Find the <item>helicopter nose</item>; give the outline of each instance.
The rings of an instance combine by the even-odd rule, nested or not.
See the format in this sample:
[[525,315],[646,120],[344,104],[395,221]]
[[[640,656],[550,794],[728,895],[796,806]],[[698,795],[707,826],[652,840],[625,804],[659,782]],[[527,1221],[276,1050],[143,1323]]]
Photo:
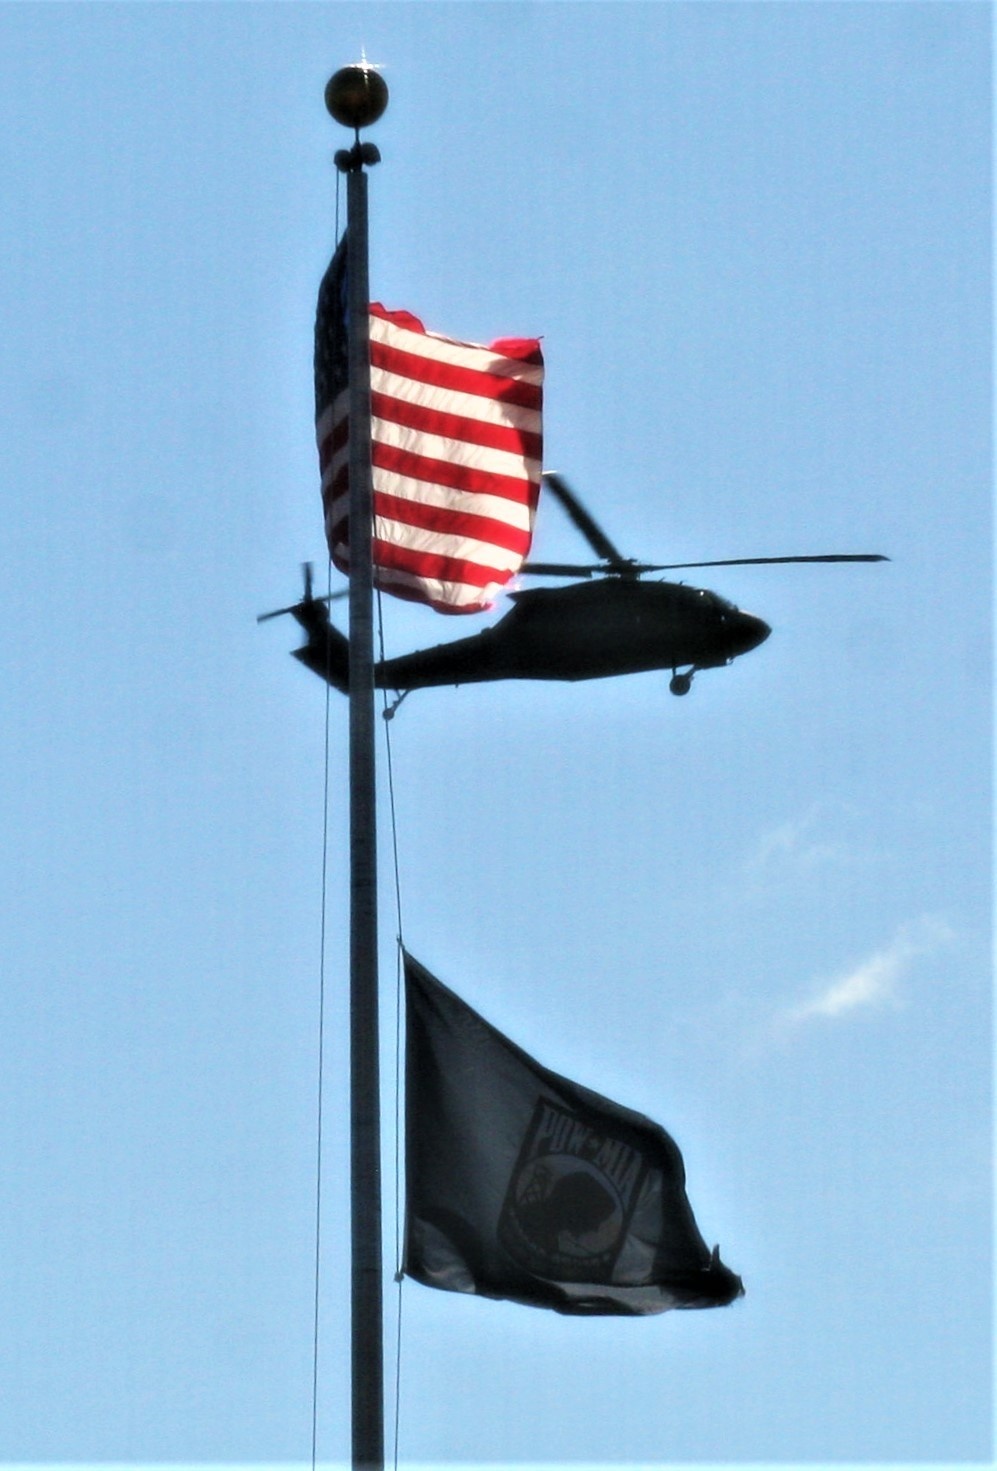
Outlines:
[[731,642],[734,656],[746,653],[758,647],[771,633],[771,627],[756,616],[739,611],[734,626],[731,630]]

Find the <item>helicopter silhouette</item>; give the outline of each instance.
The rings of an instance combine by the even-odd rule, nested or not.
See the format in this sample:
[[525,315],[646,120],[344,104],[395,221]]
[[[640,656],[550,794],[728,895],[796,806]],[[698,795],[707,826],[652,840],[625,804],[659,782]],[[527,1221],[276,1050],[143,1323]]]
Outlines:
[[[374,686],[396,693],[395,707],[413,689],[512,679],[576,681],[658,670],[669,670],[672,695],[687,695],[696,672],[724,666],[759,646],[772,632],[768,624],[712,591],[669,581],[642,582],[644,574],[713,567],[814,562],[869,562],[889,560],[880,554],[837,554],[741,558],[678,564],[647,564],[623,557],[557,472],[544,472],[543,480],[600,560],[590,564],[526,562],[521,570],[532,575],[583,578],[566,586],[519,589],[509,593],[513,606],[499,622],[474,635],[375,663]],[[345,694],[349,688],[349,641],[330,619],[327,604],[344,593],[313,596],[310,564],[305,564],[305,596],[296,604],[260,616],[259,622],[290,613],[307,633],[307,644],[292,652],[296,659]]]

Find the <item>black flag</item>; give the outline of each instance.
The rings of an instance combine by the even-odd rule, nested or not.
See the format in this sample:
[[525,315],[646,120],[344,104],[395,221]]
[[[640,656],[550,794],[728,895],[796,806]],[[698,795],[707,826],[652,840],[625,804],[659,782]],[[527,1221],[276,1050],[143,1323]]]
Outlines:
[[406,1274],[430,1286],[547,1307],[571,1314],[642,1314],[725,1305],[743,1293],[741,1281],[704,1244],[685,1193],[683,1160],[673,1140],[653,1122],[541,1067],[406,954],[407,1044],[406,1069]]

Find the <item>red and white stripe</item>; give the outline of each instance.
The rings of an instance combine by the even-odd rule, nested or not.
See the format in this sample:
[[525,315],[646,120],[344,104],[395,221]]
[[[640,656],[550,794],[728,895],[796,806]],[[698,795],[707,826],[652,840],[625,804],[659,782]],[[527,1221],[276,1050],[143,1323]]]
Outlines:
[[[502,340],[487,346],[459,342],[425,330],[421,322],[406,312],[389,312],[376,302],[370,307],[371,426],[374,515],[373,561],[377,586],[404,598],[425,602],[444,612],[472,612],[487,607],[495,594],[519,569],[530,547],[542,466],[542,357],[538,340]],[[336,567],[348,573],[348,393],[342,392],[324,413],[317,426],[327,538]]]

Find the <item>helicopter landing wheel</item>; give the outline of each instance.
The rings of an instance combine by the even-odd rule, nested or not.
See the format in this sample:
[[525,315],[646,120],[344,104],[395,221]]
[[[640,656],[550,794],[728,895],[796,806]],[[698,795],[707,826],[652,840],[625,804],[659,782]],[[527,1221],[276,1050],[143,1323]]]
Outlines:
[[689,693],[692,683],[692,673],[680,674],[676,672],[671,679],[669,685],[670,692],[676,696],[683,696]]

